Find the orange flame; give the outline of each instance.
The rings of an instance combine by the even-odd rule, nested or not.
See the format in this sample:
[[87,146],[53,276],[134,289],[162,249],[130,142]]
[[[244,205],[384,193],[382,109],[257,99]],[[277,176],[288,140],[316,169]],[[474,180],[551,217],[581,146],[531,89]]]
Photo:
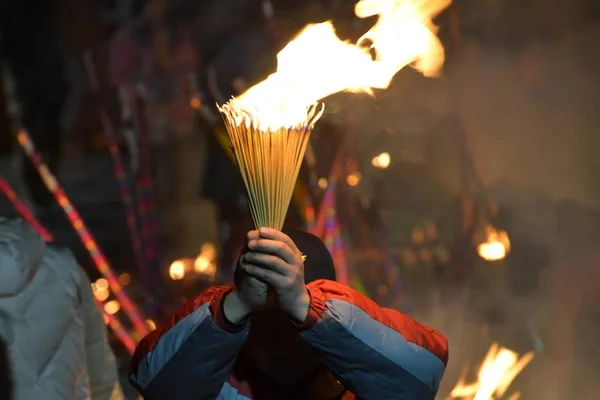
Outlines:
[[[525,367],[531,362],[534,357],[534,353],[530,352],[519,358],[518,354],[506,348],[498,346],[495,342],[490,348],[478,373],[478,380],[468,385],[465,380],[466,370],[450,394],[450,399],[475,400],[493,400],[501,398],[506,392],[512,382]],[[509,397],[509,400],[517,400],[521,395],[517,392]]]
[[205,275],[209,277],[214,277],[217,271],[217,268],[215,263],[217,256],[217,250],[214,244],[210,243],[206,243],[201,246],[200,252],[194,262],[194,268],[195,272]]
[[308,25],[277,54],[278,66],[276,72],[234,100],[240,109],[249,110],[264,130],[295,126],[305,122],[307,108],[325,97],[342,91],[372,93],[372,89],[384,89],[388,87],[395,74],[407,65],[411,65],[426,76],[436,76],[443,64],[445,50],[436,36],[437,28],[431,20],[450,4],[452,0],[360,0],[355,7],[355,14],[360,18],[379,16],[377,23],[355,44],[339,40],[331,21]]
[[488,261],[498,261],[504,259],[510,251],[510,241],[508,235],[505,231],[495,229],[491,226],[486,226],[487,238],[485,242],[478,245],[478,254],[484,259]]

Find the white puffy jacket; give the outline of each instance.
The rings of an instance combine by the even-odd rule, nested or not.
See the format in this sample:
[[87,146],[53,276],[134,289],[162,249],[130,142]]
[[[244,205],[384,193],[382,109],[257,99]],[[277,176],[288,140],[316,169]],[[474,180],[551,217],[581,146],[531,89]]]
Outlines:
[[49,400],[110,399],[117,384],[117,372],[114,356],[106,341],[106,333],[101,313],[95,305],[89,279],[69,251],[46,246],[42,239],[25,221],[0,219],[0,334],[8,344],[14,382],[14,400]]

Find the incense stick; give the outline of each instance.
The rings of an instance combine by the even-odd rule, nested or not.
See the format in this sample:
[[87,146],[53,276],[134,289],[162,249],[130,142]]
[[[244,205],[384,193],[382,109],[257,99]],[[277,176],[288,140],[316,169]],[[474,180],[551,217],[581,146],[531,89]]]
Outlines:
[[[117,133],[106,108],[102,107],[99,110],[100,117],[107,140],[112,163],[126,217],[126,221],[129,232],[136,264],[141,274],[144,281],[147,281],[146,260],[142,251],[142,240],[138,226],[138,221],[137,214],[130,188],[123,160],[121,156],[117,139]],[[89,51],[84,57],[84,62],[90,83],[92,88],[95,93],[99,93],[100,89],[97,74],[92,56]]]
[[70,201],[55,178],[43,162],[31,139],[25,130],[21,129],[17,134],[17,138],[19,143],[38,171],[42,180],[62,208],[73,227],[76,231],[97,267],[98,271],[103,275],[108,282],[109,286],[116,298],[121,304],[125,313],[130,319],[140,337],[145,335],[149,332],[149,328],[140,314],[135,305],[125,292],[119,283],[117,277],[110,267],[106,258],[98,246],[91,233]]
[[234,156],[245,186],[253,222],[256,228],[265,227],[281,230],[283,226],[312,129],[323,112],[323,106],[316,104],[306,108],[306,120],[294,126],[269,129],[262,127],[258,118],[233,99],[219,108],[232,143]]

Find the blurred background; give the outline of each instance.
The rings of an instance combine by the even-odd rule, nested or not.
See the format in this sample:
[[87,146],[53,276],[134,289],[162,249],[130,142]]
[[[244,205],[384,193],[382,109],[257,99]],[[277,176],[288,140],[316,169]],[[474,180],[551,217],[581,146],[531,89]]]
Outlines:
[[[371,96],[340,94],[328,98],[326,113],[315,128],[290,209],[287,224],[316,232],[332,251],[340,279],[387,307],[396,308],[444,332],[450,340],[450,361],[439,399],[600,399],[600,382],[594,377],[600,369],[600,209],[600,112],[600,53],[594,50],[600,35],[600,3],[593,0],[556,0],[551,6],[540,0],[457,0],[435,20],[447,55],[442,77],[428,80],[408,67],[397,74],[390,88]],[[57,198],[47,188],[16,139],[17,129],[26,128],[38,151],[107,258],[118,279],[141,308],[151,330],[182,303],[210,284],[231,282],[232,267],[251,224],[244,193],[216,107],[274,72],[277,52],[307,23],[332,20],[341,39],[358,39],[375,21],[354,18],[353,2],[340,0],[197,0],[0,0],[0,176],[4,195],[10,185],[60,244],[70,247],[94,281],[93,290],[107,313],[126,318]],[[124,383],[130,355],[115,336],[110,336],[122,366]],[[0,196],[2,214],[17,213],[8,196]]]

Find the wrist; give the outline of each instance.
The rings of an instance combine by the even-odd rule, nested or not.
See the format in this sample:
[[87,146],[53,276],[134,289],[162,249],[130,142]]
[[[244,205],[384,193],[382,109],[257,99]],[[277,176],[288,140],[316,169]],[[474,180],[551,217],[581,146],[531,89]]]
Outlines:
[[235,289],[227,294],[223,301],[223,312],[225,319],[229,322],[234,325],[240,325],[247,319],[251,312],[250,308],[240,295],[241,294]]
[[309,312],[310,308],[311,298],[307,288],[303,292],[303,293],[297,301],[294,308],[291,313],[291,316],[298,322],[303,323],[307,319]]

